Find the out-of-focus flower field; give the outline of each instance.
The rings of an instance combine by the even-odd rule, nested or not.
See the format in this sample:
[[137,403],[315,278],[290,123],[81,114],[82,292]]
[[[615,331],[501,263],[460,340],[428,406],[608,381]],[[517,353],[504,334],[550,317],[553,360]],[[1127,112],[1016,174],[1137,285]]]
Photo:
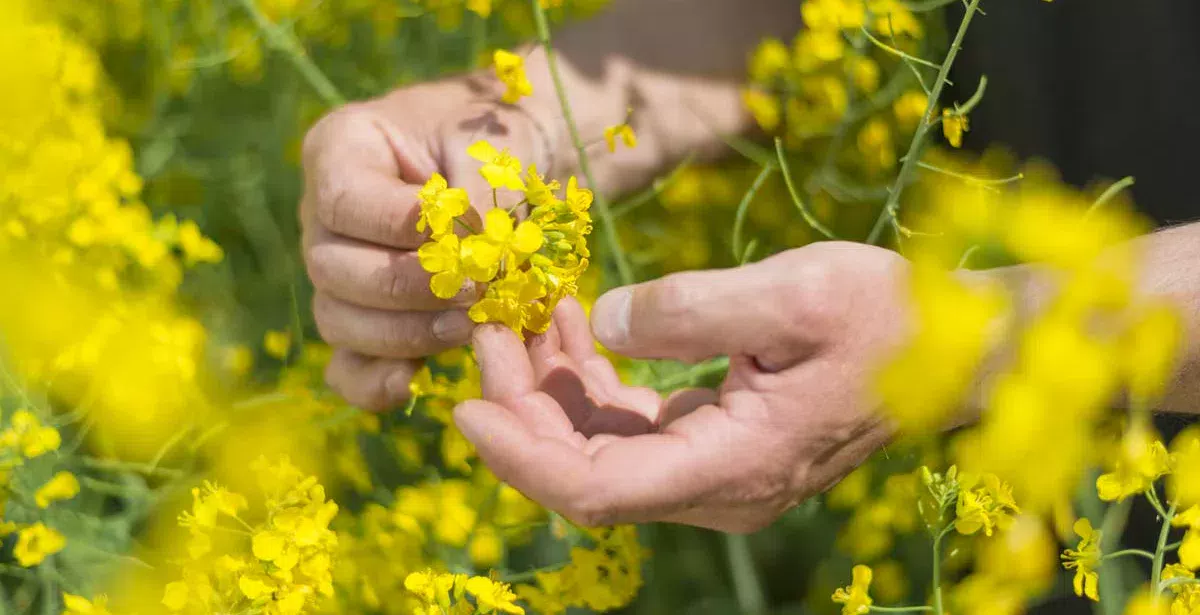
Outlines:
[[[600,0],[0,0],[0,426],[0,613],[72,614],[561,613],[568,609],[646,613],[843,612],[1021,613],[1030,605],[1075,593],[1117,614],[1131,595],[1136,612],[1200,613],[1200,491],[1200,433],[1161,443],[1147,419],[1179,351],[1175,313],[1131,293],[1137,255],[1118,246],[1148,229],[1115,189],[1088,195],[1060,185],[1052,171],[990,154],[978,160],[954,155],[987,81],[969,101],[943,100],[947,72],[980,2],[970,1],[962,25],[947,29],[937,2],[797,0],[806,28],[791,40],[764,40],[749,59],[744,101],[764,137],[727,136],[730,160],[714,165],[684,161],[644,190],[601,205],[572,181],[559,202],[533,170],[520,186],[535,209],[529,223],[489,216],[481,247],[502,236],[507,250],[476,261],[459,260],[452,187],[431,182],[423,263],[451,294],[468,275],[497,289],[471,315],[537,331],[556,298],[575,293],[585,304],[621,280],[622,260],[639,280],[688,269],[736,265],[826,237],[888,243],[913,261],[914,338],[879,375],[876,389],[903,437],[824,496],[801,504],[765,532],[741,538],[675,526],[579,528],[496,480],[452,423],[453,405],[481,393],[469,349],[438,355],[414,380],[411,406],[375,415],[343,403],[321,380],[331,351],[316,338],[298,240],[301,139],[317,118],[337,105],[452,72],[495,66],[514,99],[526,94],[518,58],[495,52],[536,38],[539,12],[554,26],[605,10]],[[992,325],[1014,310],[1004,288],[968,284],[952,270],[1028,262],[1047,267],[1063,289],[1044,312],[1012,333],[1014,360],[989,387],[982,423],[943,437],[995,343]],[[724,366],[621,361],[623,377],[662,390],[715,382]],[[1157,552],[1128,553],[1115,547],[1132,498],[1147,498],[1164,526]],[[1150,590],[1122,563],[1145,554],[1154,560]],[[620,241],[584,243],[595,217],[598,234],[613,220]],[[606,133],[610,148],[637,146],[628,125]],[[1105,407],[1117,390],[1128,390],[1132,411],[1118,416]],[[540,291],[532,300],[506,285],[517,277]],[[1099,333],[1088,326],[1098,315],[1122,324]],[[472,152],[495,165],[498,151]]]

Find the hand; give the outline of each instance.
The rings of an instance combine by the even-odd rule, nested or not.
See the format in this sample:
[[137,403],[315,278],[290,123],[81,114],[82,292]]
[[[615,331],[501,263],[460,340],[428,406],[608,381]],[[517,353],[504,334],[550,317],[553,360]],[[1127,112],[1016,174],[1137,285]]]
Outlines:
[[331,387],[356,406],[380,410],[403,403],[408,398],[408,382],[420,363],[414,360],[467,342],[474,326],[464,310],[475,300],[477,289],[468,283],[452,301],[438,300],[429,289],[429,276],[419,265],[416,250],[426,239],[416,228],[419,189],[434,172],[442,172],[452,186],[466,188],[476,210],[467,213],[470,218],[493,206],[492,192],[478,172],[479,164],[464,153],[472,142],[485,138],[500,148],[508,148],[526,162],[539,162],[540,171],[548,172],[546,144],[530,111],[491,102],[499,98],[486,93],[490,82],[460,79],[399,90],[382,99],[353,104],[332,112],[313,127],[304,142],[305,191],[300,205],[305,263],[315,289],[313,311],[320,334],[336,350],[325,374]]
[[830,487],[891,438],[892,431],[873,411],[869,382],[877,364],[903,335],[904,316],[900,296],[907,263],[892,251],[856,244],[822,242],[735,269],[684,273],[609,292],[597,302],[591,319],[598,340],[613,351],[636,357],[697,360],[728,354],[730,371],[719,390],[687,389],[662,400],[647,390],[622,386],[608,362],[596,353],[579,305],[563,301],[549,333],[523,347],[512,332],[490,326],[477,329],[473,340],[482,371],[484,400],[466,402],[455,409],[458,425],[496,475],[544,505],[584,525],[663,521],[741,532],[760,529],[799,502]]

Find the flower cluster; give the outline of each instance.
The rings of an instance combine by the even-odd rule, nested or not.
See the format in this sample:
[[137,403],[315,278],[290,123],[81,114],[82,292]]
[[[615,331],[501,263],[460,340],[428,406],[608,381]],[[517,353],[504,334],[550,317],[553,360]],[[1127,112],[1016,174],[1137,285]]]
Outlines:
[[263,496],[262,510],[251,511],[246,497],[211,483],[192,490],[193,506],[178,519],[190,535],[187,558],[182,564],[182,579],[166,585],[161,603],[172,613],[236,612],[251,608],[270,615],[297,615],[308,610],[319,600],[333,595],[332,566],[338,538],[329,527],[339,508],[327,495],[315,477],[305,475],[285,458],[273,463],[262,458],[252,466]]
[[[519,334],[527,330],[540,334],[548,328],[554,307],[562,297],[575,294],[579,277],[586,271],[590,254],[585,240],[591,229],[590,207],[593,197],[590,190],[579,188],[574,177],[570,178],[561,199],[556,193],[562,186],[556,181],[546,182],[533,165],[523,172],[523,164],[506,150],[499,150],[482,140],[469,147],[467,153],[482,163],[480,173],[492,188],[494,202],[498,190],[518,191],[524,198],[510,209],[495,207],[486,212],[481,233],[463,218],[471,206],[465,189],[448,187],[446,180],[436,172],[420,191],[421,211],[416,230],[430,233],[430,239],[418,252],[422,267],[433,274],[430,287],[436,296],[447,299],[459,293],[467,279],[488,285],[484,295],[468,311],[474,322],[501,322]],[[529,205],[530,212],[525,220],[514,219],[518,208]],[[454,232],[456,223],[470,230],[470,234],[461,240]]]
[[[834,134],[857,100],[867,100],[872,107],[881,108],[894,103],[894,118],[875,117],[863,123],[857,138],[864,162],[881,170],[891,168],[896,162],[895,137],[911,132],[926,111],[927,99],[919,89],[905,92],[903,88],[910,76],[906,70],[894,71],[899,61],[881,50],[904,54],[885,45],[880,36],[903,49],[915,52],[925,33],[921,23],[903,3],[892,0],[809,0],[801,6],[805,29],[795,36],[790,48],[781,41],[767,38],[753,55],[749,69],[750,85],[744,94],[746,104],[763,130],[778,131],[800,141]],[[884,85],[882,77],[896,73],[895,81]]]
[[442,425],[439,450],[446,468],[467,474],[471,471],[470,463],[475,457],[474,447],[457,428],[453,421],[453,409],[457,404],[470,399],[478,399],[481,395],[480,372],[472,354],[466,349],[453,349],[425,360],[425,364],[414,376],[409,385],[413,406],[421,406],[423,413]]
[[521,585],[516,588],[517,594],[541,615],[560,615],[571,607],[587,608],[595,612],[603,612],[623,607],[635,597],[642,584],[641,563],[649,555],[637,540],[636,526],[618,526],[584,531],[593,544],[593,548],[573,547],[570,553],[570,561],[560,569],[535,572],[536,585]]
[[[430,570],[410,574],[405,580],[405,588],[420,598],[423,605],[413,612],[417,615],[439,615],[443,614],[466,615],[477,613],[484,615],[496,612],[512,615],[524,615],[524,609],[515,604],[516,597],[508,584],[495,581],[487,577],[469,577],[464,574],[436,573]],[[473,603],[465,598],[468,594],[473,599]]]
[[[1093,459],[1090,453],[1108,404],[1124,389],[1135,407],[1148,408],[1168,381],[1178,349],[1178,317],[1168,307],[1134,295],[1135,256],[1128,241],[1144,228],[1142,223],[1113,202],[1101,209],[1090,208],[1091,201],[1036,170],[1015,188],[957,181],[929,182],[927,195],[933,205],[920,229],[935,234],[912,250],[913,340],[881,374],[878,384],[888,415],[911,434],[928,434],[983,407],[979,428],[965,432],[955,448],[960,464],[1006,476],[1033,511],[1045,512],[1061,503]],[[990,277],[948,271],[968,253],[1030,264],[1029,294],[1013,298]],[[922,387],[907,386],[904,380],[920,372]],[[1015,306],[1037,303],[1036,311],[1016,311]],[[1009,346],[997,346],[1000,339],[1016,340]],[[1036,454],[1039,464],[1027,463]]]

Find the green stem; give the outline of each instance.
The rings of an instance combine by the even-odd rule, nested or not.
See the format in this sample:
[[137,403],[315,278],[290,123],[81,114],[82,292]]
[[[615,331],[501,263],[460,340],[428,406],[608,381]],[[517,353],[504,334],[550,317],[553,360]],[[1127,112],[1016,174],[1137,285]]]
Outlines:
[[89,457],[79,457],[84,466],[96,469],[121,472],[126,471],[150,475],[159,475],[172,478],[177,478],[184,475],[183,471],[175,469],[132,462],[127,462]]
[[667,391],[682,386],[689,385],[706,376],[721,373],[729,368],[729,357],[722,357],[698,364],[683,372],[657,379],[651,386],[659,391]]
[[1164,547],[1165,551],[1169,552],[1178,549],[1182,544],[1182,540],[1177,542],[1171,543]]
[[553,47],[548,23],[545,12],[539,0],[531,0],[537,29],[538,39],[544,50],[552,80],[571,139],[577,154],[580,170],[594,193],[594,201],[595,207],[604,226],[606,241],[615,263],[621,284],[628,285],[635,281],[628,259],[621,244],[614,218],[607,201],[602,195],[591,171],[585,144],[580,135],[558,67],[556,53]]
[[554,572],[565,568],[571,562],[561,562],[561,563],[534,569],[519,573],[501,576],[502,582],[511,584],[530,581],[536,579],[536,574],[544,572]]
[[766,165],[759,173],[743,197],[737,209],[732,234],[732,253],[735,261],[741,259],[745,251],[742,241],[742,233],[747,213],[751,202],[774,168]]
[[937,534],[934,539],[932,549],[932,578],[933,604],[932,611],[938,615],[944,615],[943,599],[941,581],[941,544],[943,539],[954,526],[951,524]]
[[1134,556],[1143,557],[1147,559],[1154,560],[1155,555],[1145,550],[1135,549],[1126,549],[1102,555],[1102,559],[1107,560],[1124,556]]
[[[1176,509],[1176,505],[1172,504],[1169,509],[1163,517],[1160,533],[1152,561],[1152,571],[1151,588],[1155,588],[1156,593],[1160,583],[1166,551],[1167,540],[1171,527],[1171,522],[1175,515]],[[1154,599],[1158,598],[1157,592]]]
[[620,218],[628,214],[657,197],[668,187],[677,180],[680,175],[691,165],[695,158],[695,154],[689,154],[669,173],[665,177],[655,180],[649,188],[625,201],[614,206],[612,210],[614,218]]
[[328,106],[334,107],[344,105],[347,101],[337,88],[311,59],[304,50],[303,46],[293,34],[270,21],[259,9],[254,0],[239,0],[243,8],[251,17],[271,48],[284,54],[293,66]]
[[1085,217],[1089,215],[1109,201],[1122,191],[1134,185],[1136,179],[1132,176],[1127,176],[1109,186],[1092,204],[1085,213]]
[[783,147],[782,139],[776,136],[775,141],[776,153],[780,170],[791,198],[804,220],[813,228],[829,239],[836,239],[835,235],[809,212],[803,201],[801,200],[793,183]]
[[971,0],[965,9],[965,13],[944,61],[941,66],[931,92],[926,108],[911,142],[903,164],[899,171],[886,203],[867,238],[867,243],[875,244],[881,239],[884,228],[890,223],[894,223],[898,215],[899,201],[905,187],[911,181],[916,169],[920,150],[932,124],[930,118],[946,85],[949,72],[960,49],[970,24],[978,8],[980,0]]
[[766,608],[766,599],[753,561],[753,557],[746,536],[738,534],[724,534],[723,537],[739,610],[744,615],[752,615],[765,612]]
[[927,606],[895,607],[882,607],[873,605],[869,607],[870,612],[889,613],[922,612],[930,612],[934,610],[933,607]]

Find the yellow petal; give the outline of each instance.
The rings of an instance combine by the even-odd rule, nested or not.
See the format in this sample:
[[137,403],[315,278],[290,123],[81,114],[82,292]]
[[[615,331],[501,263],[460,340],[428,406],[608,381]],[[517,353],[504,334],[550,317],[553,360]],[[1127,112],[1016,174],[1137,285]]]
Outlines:
[[453,298],[462,288],[464,277],[459,271],[445,271],[434,275],[431,280],[431,289],[437,298],[446,299]]
[[467,154],[477,160],[487,163],[492,161],[499,156],[499,151],[493,146],[485,140],[481,140],[474,143],[467,148]]
[[537,251],[542,245],[544,241],[544,237],[541,228],[532,222],[526,221],[518,225],[511,242],[512,249],[520,255],[525,256]]
[[487,211],[485,222],[485,232],[488,238],[498,243],[502,243],[507,242],[513,233],[513,221],[511,216],[505,209],[495,208]]

